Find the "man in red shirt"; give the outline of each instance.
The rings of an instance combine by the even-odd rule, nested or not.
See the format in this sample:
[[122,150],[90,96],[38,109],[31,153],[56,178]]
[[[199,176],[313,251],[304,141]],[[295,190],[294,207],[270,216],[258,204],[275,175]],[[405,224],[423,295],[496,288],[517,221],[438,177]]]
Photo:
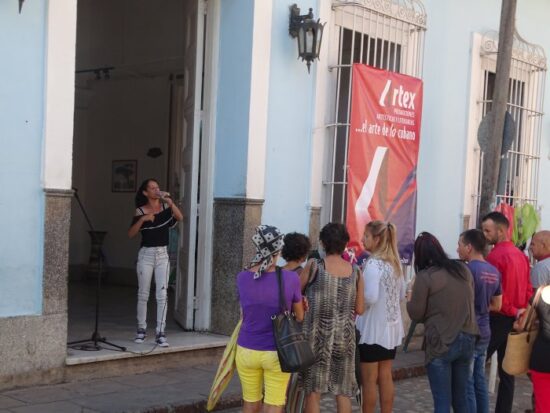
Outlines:
[[502,362],[505,354],[508,334],[512,330],[514,321],[524,311],[533,292],[530,280],[530,267],[528,259],[508,238],[509,221],[501,212],[491,212],[482,218],[482,230],[488,242],[494,246],[486,260],[500,271],[502,278],[502,305],[501,310],[490,314],[491,339],[488,348],[488,359],[496,350],[498,357],[499,385],[495,413],[511,413],[514,393],[514,377],[502,370]]

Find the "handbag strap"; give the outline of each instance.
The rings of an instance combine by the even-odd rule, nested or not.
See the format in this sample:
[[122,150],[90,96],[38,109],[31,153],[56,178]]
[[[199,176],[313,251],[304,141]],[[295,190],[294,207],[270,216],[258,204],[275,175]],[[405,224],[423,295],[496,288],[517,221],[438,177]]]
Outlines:
[[536,313],[536,308],[538,304],[541,295],[542,289],[542,287],[538,287],[533,302],[529,309],[527,316],[526,322],[524,327],[524,331],[531,331],[532,325],[534,322],[534,316]]
[[279,304],[280,308],[283,313],[287,313],[288,311],[284,297],[284,284],[282,275],[282,271],[281,267],[277,266],[276,269],[276,273],[278,282],[279,292]]

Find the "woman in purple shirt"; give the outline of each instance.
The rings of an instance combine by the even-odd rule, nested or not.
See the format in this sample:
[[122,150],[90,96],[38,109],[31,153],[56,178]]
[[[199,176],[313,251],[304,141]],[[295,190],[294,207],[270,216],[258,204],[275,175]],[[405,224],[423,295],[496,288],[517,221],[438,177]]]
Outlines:
[[[253,240],[257,253],[247,269],[237,274],[237,284],[243,320],[237,343],[236,364],[243,391],[243,413],[256,413],[261,411],[263,398],[263,413],[282,413],[286,400],[286,392],[290,374],[281,371],[274,338],[271,317],[281,312],[279,305],[279,290],[275,268],[284,244],[282,233],[275,227],[262,225],[257,227]],[[295,272],[282,270],[284,292],[287,308],[291,306],[297,320],[302,322],[304,315],[299,277]]]

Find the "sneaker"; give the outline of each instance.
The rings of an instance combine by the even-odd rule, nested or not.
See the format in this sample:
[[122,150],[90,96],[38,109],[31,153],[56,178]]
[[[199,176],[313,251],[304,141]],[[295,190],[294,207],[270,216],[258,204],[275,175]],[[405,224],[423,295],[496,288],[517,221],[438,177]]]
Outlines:
[[158,346],[163,347],[169,347],[169,343],[168,343],[164,332],[161,332],[156,335],[156,342]]
[[137,331],[136,336],[134,340],[134,342],[140,344],[144,342],[146,337],[146,333],[145,329],[139,328]]

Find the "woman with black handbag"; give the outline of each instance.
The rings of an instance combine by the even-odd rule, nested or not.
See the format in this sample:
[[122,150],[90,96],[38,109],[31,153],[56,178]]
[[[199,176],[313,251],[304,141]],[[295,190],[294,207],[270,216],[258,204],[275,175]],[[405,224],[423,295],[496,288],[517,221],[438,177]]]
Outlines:
[[[281,312],[278,279],[276,269],[276,263],[283,247],[283,235],[276,227],[262,225],[257,227],[253,240],[257,253],[248,267],[237,275],[237,284],[242,312],[242,324],[237,341],[236,364],[243,392],[243,413],[257,413],[261,411],[267,413],[282,413],[285,403],[287,386],[291,374],[282,372],[276,348],[272,318]],[[281,270],[281,274],[286,308],[292,309],[297,321],[303,320],[304,313],[298,275],[294,271]]]
[[303,384],[306,395],[306,413],[320,412],[320,398],[322,393],[332,393],[336,398],[338,413],[351,413],[351,398],[355,396],[357,385],[355,375],[355,314],[362,314],[364,310],[363,281],[359,270],[341,257],[349,240],[349,235],[345,226],[338,223],[329,223],[320,232],[320,243],[324,251],[322,260],[310,260],[301,274],[301,286],[306,292],[309,308],[304,321],[304,332],[310,341],[315,358],[315,364],[302,374]]

